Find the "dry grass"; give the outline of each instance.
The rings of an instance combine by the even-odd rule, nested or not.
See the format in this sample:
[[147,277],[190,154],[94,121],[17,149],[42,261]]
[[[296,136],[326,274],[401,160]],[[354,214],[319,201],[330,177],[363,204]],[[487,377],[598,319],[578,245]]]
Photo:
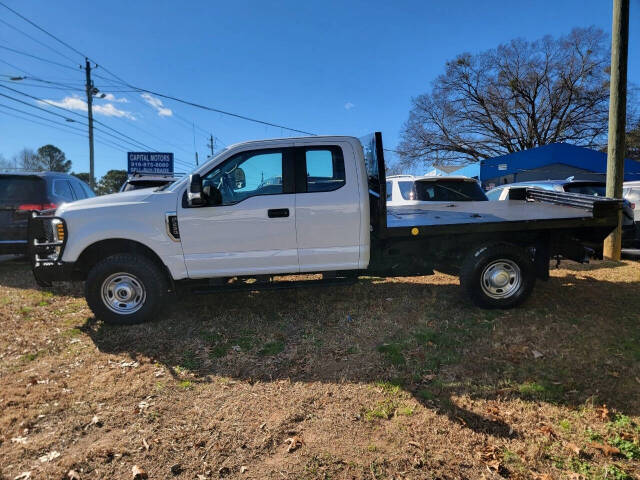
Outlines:
[[[604,263],[553,270],[549,283],[540,282],[531,300],[520,309],[505,312],[477,310],[463,298],[455,278],[443,274],[416,278],[366,279],[354,286],[253,293],[235,293],[179,298],[163,319],[148,325],[114,328],[95,321],[82,298],[80,285],[64,285],[49,292],[37,289],[26,264],[0,263],[0,478],[12,479],[26,471],[34,478],[63,479],[72,468],[82,479],[131,478],[134,464],[146,469],[150,478],[391,478],[640,479],[640,263],[627,262],[619,264]],[[296,437],[303,444],[289,453],[287,439]]]

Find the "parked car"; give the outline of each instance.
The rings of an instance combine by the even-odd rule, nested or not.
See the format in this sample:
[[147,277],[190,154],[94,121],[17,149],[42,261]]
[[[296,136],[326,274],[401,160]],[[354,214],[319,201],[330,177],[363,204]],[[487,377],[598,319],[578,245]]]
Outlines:
[[[490,201],[500,200],[504,200],[508,198],[509,190],[514,187],[529,187],[562,192],[576,193],[601,197],[606,197],[606,183],[601,181],[579,180],[570,177],[564,180],[550,180],[526,182],[518,182],[499,186],[488,191],[486,195]],[[625,199],[623,202],[623,234],[622,238],[623,246],[628,247],[633,247],[640,244],[640,229],[635,225],[634,218],[634,205],[627,199],[623,192]],[[640,185],[637,190],[640,192]]]
[[155,174],[135,173],[130,175],[121,188],[120,192],[147,188],[160,187],[172,183],[179,178],[171,174]]
[[52,210],[63,204],[96,196],[87,184],[74,176],[62,173],[52,172],[21,172],[17,173],[0,173],[0,254],[25,254],[27,249],[27,223],[31,211]]
[[468,177],[460,176],[424,176],[402,175],[392,175],[387,178],[386,186],[387,206],[412,205],[419,204],[423,202],[446,202],[469,201],[486,201],[487,197],[476,180]]
[[625,182],[623,185],[623,198],[628,201],[633,211],[633,216],[635,225],[636,233],[636,237],[640,240],[640,181],[633,181],[629,182]]
[[[132,191],[89,199],[58,207],[57,211],[30,217],[33,274],[40,285],[71,279],[84,281],[86,301],[98,319],[117,324],[129,324],[158,318],[171,291],[278,288],[310,283],[354,282],[361,275],[427,275],[439,268],[459,274],[464,291],[477,305],[490,308],[511,308],[523,302],[531,293],[537,278],[548,279],[550,258],[557,255],[578,262],[588,259],[617,224],[621,200],[579,195],[580,205],[575,207],[575,196],[560,192],[542,196],[539,189],[518,189],[510,202],[472,201],[390,207],[388,211],[384,192],[386,184],[382,137],[379,131],[360,140],[343,136],[322,136],[263,140],[236,144],[200,166],[192,174],[165,187]],[[310,280],[307,273],[321,273],[324,279]],[[288,281],[273,279],[281,274],[293,275]]]

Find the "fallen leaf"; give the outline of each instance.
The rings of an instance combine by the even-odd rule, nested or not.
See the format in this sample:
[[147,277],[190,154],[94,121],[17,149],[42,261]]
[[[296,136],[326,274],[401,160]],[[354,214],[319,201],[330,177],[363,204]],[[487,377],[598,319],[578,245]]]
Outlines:
[[553,477],[550,475],[546,473],[539,473],[531,471],[532,478],[535,480],[553,480]]
[[427,374],[422,377],[423,379],[424,380],[429,382],[435,379],[436,377],[436,375],[434,374]]
[[491,471],[495,471],[495,472],[499,471],[501,467],[501,463],[500,461],[496,459],[497,460],[493,460],[486,462],[485,463],[487,468]]
[[571,442],[567,442],[565,445],[566,448],[570,451],[574,453],[575,455],[580,456],[581,454],[581,450],[579,446]]
[[12,439],[11,437],[11,442],[21,444],[26,444],[27,442],[27,438],[25,437],[13,437]]
[[296,450],[301,447],[303,443],[303,439],[302,438],[298,436],[293,436],[295,437],[286,438],[285,443],[289,444],[288,449],[287,447],[287,452],[290,453]]
[[146,472],[143,468],[142,468],[136,465],[135,464],[132,468],[132,470],[133,480],[141,480],[149,478]]
[[40,457],[39,456],[39,461],[42,463],[48,462],[57,458],[60,456],[60,453],[56,451],[52,451]]
[[421,449],[422,447],[418,442],[414,441],[409,441],[408,444],[410,446],[412,446],[416,448]]
[[600,419],[604,421],[608,421],[610,419],[609,414],[610,412],[606,404],[603,404],[602,407],[597,408],[596,411],[599,415]]
[[71,480],[81,480],[81,478],[79,474],[74,470],[69,470],[68,474],[67,472],[67,477]]
[[544,356],[543,353],[540,352],[536,350],[532,350],[532,354],[534,358],[535,359],[536,359],[540,358]]
[[31,472],[29,471],[25,471],[13,478],[15,479],[12,480],[27,480],[31,478]]
[[556,435],[551,426],[545,425],[543,425],[543,426],[539,428],[539,430],[542,434],[546,435],[550,438],[554,438]]
[[611,445],[594,442],[593,442],[589,444],[591,447],[596,449],[602,451],[602,453],[608,456],[616,455],[620,453],[620,450],[618,448],[610,446]]
[[247,467],[245,466],[241,466],[240,468],[240,472],[241,474],[246,472],[247,471]]
[[150,447],[145,438],[144,439],[143,437],[142,442],[146,451],[149,451]]

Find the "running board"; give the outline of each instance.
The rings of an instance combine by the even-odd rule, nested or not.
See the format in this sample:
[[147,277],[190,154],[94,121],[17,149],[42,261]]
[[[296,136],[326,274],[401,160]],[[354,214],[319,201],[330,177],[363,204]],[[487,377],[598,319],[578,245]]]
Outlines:
[[308,280],[288,281],[259,281],[251,283],[239,282],[214,285],[204,285],[184,286],[194,294],[203,294],[236,291],[251,291],[274,290],[304,287],[331,286],[337,286],[352,285],[358,281],[358,277],[336,277],[336,278]]

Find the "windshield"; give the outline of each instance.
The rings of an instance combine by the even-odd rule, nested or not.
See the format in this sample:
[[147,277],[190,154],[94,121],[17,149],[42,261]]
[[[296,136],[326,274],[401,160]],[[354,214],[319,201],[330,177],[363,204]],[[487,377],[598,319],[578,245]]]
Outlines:
[[566,192],[584,194],[592,196],[597,196],[606,197],[606,185],[601,183],[588,184],[588,183],[572,183],[564,185],[564,189]]
[[[188,182],[190,175],[202,168],[202,165],[196,167],[184,175],[184,177],[171,183],[161,186],[154,191],[175,191],[181,186]],[[219,158],[223,155],[228,151],[230,147],[226,147],[225,149],[220,152],[214,157],[207,161],[206,165],[213,165],[218,162]]]
[[414,189],[415,200],[424,201],[486,201],[487,197],[477,182],[473,181],[455,180],[447,180],[443,179],[435,181],[416,181]]

